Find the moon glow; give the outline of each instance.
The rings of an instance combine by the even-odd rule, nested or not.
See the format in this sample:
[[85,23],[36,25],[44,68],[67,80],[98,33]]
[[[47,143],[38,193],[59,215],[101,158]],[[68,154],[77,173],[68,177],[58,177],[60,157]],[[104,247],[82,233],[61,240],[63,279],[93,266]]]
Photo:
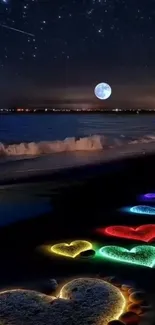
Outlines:
[[94,92],[96,97],[101,100],[105,100],[109,98],[111,96],[112,90],[110,86],[106,83],[98,83],[100,84],[96,85]]

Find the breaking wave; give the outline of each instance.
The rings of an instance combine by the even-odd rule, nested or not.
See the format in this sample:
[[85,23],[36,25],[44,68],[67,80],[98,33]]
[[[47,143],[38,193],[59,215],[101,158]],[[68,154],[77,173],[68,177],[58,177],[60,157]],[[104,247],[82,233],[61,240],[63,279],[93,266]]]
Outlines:
[[94,136],[79,138],[67,138],[62,141],[54,141],[48,142],[50,141],[40,142],[36,143],[36,142],[25,143],[15,144],[5,145],[7,144],[0,143],[0,157],[13,156],[38,156],[46,154],[58,153],[65,152],[88,151],[96,151],[113,148],[124,145],[130,145],[155,142],[155,135],[148,135],[142,138],[136,139],[128,140],[123,137],[119,139],[107,139],[106,137],[98,135],[92,135]]

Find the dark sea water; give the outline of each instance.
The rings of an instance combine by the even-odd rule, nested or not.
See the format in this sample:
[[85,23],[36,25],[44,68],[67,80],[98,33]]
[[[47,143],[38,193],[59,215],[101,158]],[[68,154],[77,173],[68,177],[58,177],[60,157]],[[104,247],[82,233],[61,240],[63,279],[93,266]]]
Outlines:
[[41,156],[46,154],[76,152],[93,152],[105,149],[112,148],[116,149],[123,145],[127,147],[130,144],[138,144],[155,143],[155,115],[125,115],[85,114],[51,114],[29,115],[0,115],[0,158],[7,157],[17,157],[24,156],[28,157]]
[[112,138],[129,138],[133,139],[146,136],[146,135],[155,134],[155,115],[123,115],[87,114],[55,114],[51,115],[0,115],[0,142],[4,144],[12,144],[26,142],[33,142],[48,141],[63,140],[67,137],[87,137],[91,135],[103,135]]

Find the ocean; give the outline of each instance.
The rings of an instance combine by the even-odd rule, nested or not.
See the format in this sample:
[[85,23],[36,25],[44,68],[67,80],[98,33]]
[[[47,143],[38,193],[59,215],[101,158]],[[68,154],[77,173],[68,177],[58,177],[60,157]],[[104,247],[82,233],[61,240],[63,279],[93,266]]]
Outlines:
[[[148,136],[155,138],[155,116],[151,115],[120,115],[90,114],[43,114],[35,115],[30,114],[26,115],[0,115],[0,144],[1,142],[0,152],[1,156],[4,154],[12,155],[29,154],[29,150],[28,146],[30,143],[37,146],[40,142],[49,143],[59,141],[59,148],[55,146],[51,147],[51,152],[61,151],[61,141],[62,143],[62,152],[64,148],[63,143],[66,138],[71,141],[71,145],[73,145],[73,140],[94,136],[105,137],[105,144],[110,142],[111,144],[119,142],[142,140]],[[3,153],[3,144],[5,148]],[[9,145],[12,145],[12,151]],[[87,150],[88,148],[80,148]],[[25,145],[25,151],[24,148],[24,143]],[[31,154],[33,154],[32,150]]]
[[[143,115],[137,114],[133,115],[101,114],[70,114],[44,114],[34,115],[30,114],[24,115],[0,115],[0,164],[2,165],[0,171],[0,176],[6,174],[16,173],[35,172],[46,170],[65,168],[88,164],[92,162],[96,162],[124,156],[125,155],[131,155],[148,151],[153,151],[155,146],[155,115]],[[7,162],[18,161],[18,165],[13,164],[8,166]],[[24,163],[20,162],[24,159]]]

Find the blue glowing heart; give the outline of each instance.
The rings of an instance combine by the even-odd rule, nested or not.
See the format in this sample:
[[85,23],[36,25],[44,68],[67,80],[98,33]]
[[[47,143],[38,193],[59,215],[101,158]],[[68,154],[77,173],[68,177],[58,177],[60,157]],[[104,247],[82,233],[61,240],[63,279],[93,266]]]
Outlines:
[[131,213],[144,214],[151,215],[155,215],[155,208],[150,206],[142,205],[137,205],[139,206],[135,206],[131,208],[130,207],[130,211]]

